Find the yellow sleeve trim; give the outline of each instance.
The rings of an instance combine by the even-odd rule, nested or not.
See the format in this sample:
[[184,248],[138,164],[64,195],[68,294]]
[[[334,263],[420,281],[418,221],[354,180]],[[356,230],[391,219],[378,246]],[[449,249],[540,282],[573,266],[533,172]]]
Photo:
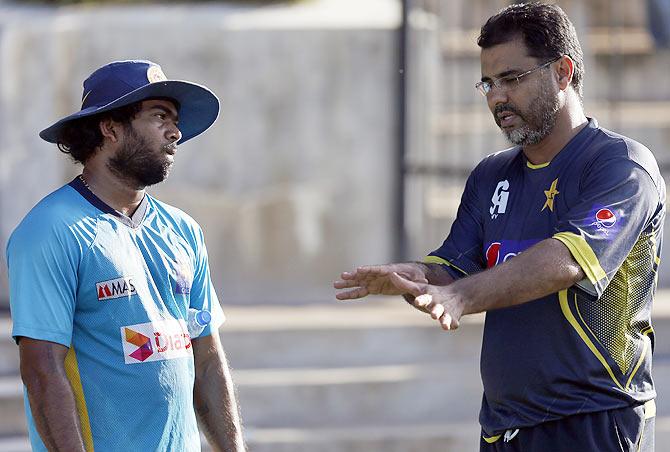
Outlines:
[[497,436],[487,437],[482,436],[483,440],[489,444],[491,444],[499,440],[502,436],[503,435],[495,435]]
[[[626,390],[628,390],[630,386],[632,380],[638,371],[641,365],[650,346],[649,334],[654,332],[653,328],[650,326],[641,332],[644,336],[644,344],[642,352],[634,369],[631,373],[626,385]],[[654,410],[655,412],[655,405]]]
[[547,167],[552,162],[547,162],[539,164],[532,164],[528,159],[526,163],[528,168],[533,169],[539,169]]
[[72,387],[77,409],[79,415],[85,447],[87,452],[94,452],[93,440],[90,422],[79,371],[78,364],[74,347],[71,346],[69,349],[65,359],[65,369],[67,377]]
[[597,257],[590,246],[582,236],[569,232],[561,232],[553,235],[553,238],[558,240],[564,244],[569,250],[592,284],[596,285],[600,281],[608,278],[600,264]]
[[446,265],[460,272],[464,275],[468,276],[468,273],[463,270],[455,265],[444,259],[437,256],[435,256],[429,255],[431,256],[426,256],[424,259],[424,263],[433,263],[437,264]]

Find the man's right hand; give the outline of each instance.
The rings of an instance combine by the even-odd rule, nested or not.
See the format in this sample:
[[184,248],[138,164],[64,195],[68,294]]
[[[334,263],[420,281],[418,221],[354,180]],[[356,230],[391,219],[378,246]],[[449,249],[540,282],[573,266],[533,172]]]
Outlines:
[[407,280],[418,283],[428,283],[425,264],[415,262],[413,263],[402,263],[359,267],[352,272],[345,272],[341,274],[341,279],[334,282],[333,286],[337,289],[345,289],[336,294],[337,300],[349,300],[362,298],[368,295],[402,295],[406,292],[399,289],[390,281],[390,274],[397,273]]

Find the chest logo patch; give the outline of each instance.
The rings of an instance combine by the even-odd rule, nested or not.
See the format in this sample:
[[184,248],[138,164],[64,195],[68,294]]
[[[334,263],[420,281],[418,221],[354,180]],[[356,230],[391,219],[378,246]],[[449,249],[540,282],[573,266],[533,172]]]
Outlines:
[[175,294],[186,295],[190,294],[193,277],[193,272],[189,264],[184,260],[179,260],[174,262],[174,276],[176,280],[174,290]]
[[546,201],[541,210],[542,212],[547,208],[553,212],[554,208],[554,200],[556,196],[560,193],[557,189],[558,177],[552,183],[549,189],[544,191],[546,197]]
[[173,359],[192,356],[192,346],[185,322],[181,320],[175,319],[120,327],[125,364],[133,364]]
[[616,222],[616,217],[610,209],[606,208],[602,208],[597,211],[595,216],[596,218],[596,224],[599,229],[606,228],[608,229],[614,226]]
[[107,300],[125,297],[129,297],[137,293],[136,288],[131,277],[122,277],[106,281],[96,283],[96,287],[97,297],[99,301]]
[[491,219],[497,218],[499,214],[504,214],[506,211],[507,204],[509,196],[509,184],[508,180],[504,180],[498,182],[498,183],[491,199],[492,204],[490,208]]

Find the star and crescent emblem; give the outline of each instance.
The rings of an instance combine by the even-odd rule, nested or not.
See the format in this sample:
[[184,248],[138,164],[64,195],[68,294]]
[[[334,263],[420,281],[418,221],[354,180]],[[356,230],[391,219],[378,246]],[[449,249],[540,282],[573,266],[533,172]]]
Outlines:
[[546,201],[541,211],[543,211],[547,208],[553,212],[554,208],[554,200],[556,196],[560,193],[557,189],[558,177],[552,183],[549,189],[544,191],[546,197]]

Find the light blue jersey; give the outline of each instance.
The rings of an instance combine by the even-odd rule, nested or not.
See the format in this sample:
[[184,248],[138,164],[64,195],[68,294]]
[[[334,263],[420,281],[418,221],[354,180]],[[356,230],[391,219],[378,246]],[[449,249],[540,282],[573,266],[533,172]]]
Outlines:
[[[39,202],[14,231],[7,246],[13,331],[14,338],[26,337],[54,342],[69,347],[65,368],[74,392],[87,451],[200,451],[200,441],[193,406],[194,365],[191,341],[185,323],[188,308],[207,309],[212,313],[212,322],[201,335],[208,335],[223,323],[224,317],[210,278],[207,255],[201,230],[194,220],[179,210],[146,195],[132,218],[125,217],[100,200],[77,178]],[[26,398],[26,408],[33,451],[46,450],[36,430]]]

